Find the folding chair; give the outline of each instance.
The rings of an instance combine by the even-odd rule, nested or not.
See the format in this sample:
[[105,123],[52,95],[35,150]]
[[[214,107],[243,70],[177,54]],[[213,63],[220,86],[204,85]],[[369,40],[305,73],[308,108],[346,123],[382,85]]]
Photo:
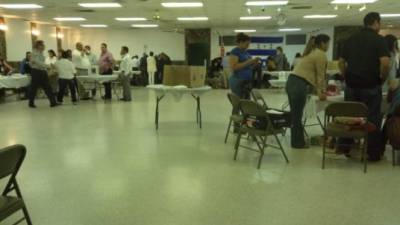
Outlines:
[[[262,159],[267,146],[277,149],[281,151],[287,163],[290,163],[285,152],[277,135],[279,133],[283,132],[281,127],[279,130],[275,129],[269,115],[265,110],[264,107],[255,102],[246,100],[240,100],[240,108],[242,112],[244,118],[242,127],[240,129],[235,146],[234,160],[238,159],[237,158],[239,147],[244,148],[248,150],[259,152],[260,156],[258,162],[258,170],[261,166]],[[258,150],[246,146],[240,145],[241,136],[247,133],[251,137],[256,144],[258,148]],[[266,128],[258,128],[251,126],[247,123],[248,119],[261,120],[266,121]],[[278,146],[275,146],[267,144],[267,140],[268,136],[274,136]]]
[[[227,96],[232,106],[232,113],[229,120],[229,124],[227,130],[225,138],[225,143],[227,143],[228,137],[232,126],[233,127],[237,126],[243,121],[243,117],[244,116],[240,115],[240,108],[239,106],[240,102],[240,98],[234,94],[230,93],[229,92]],[[236,128],[239,129],[239,127]]]
[[[24,160],[26,153],[26,148],[22,145],[13,145],[0,150],[0,179],[4,178],[9,177],[7,184],[0,198],[0,222],[4,220],[13,214],[20,210],[22,210],[24,217],[15,222],[14,225],[19,224],[25,220],[28,225],[32,225],[32,223],[16,179],[16,176]],[[16,196],[8,195],[15,190]]]
[[[328,106],[325,111],[324,126],[324,140],[327,140],[328,137],[341,138],[349,138],[361,140],[365,140],[362,149],[362,159],[364,163],[364,173],[368,172],[367,171],[367,158],[366,156],[368,140],[368,131],[365,129],[360,129],[350,130],[343,126],[339,126],[333,121],[335,117],[347,117],[364,118],[367,122],[368,110],[366,105],[361,103],[355,102],[342,102],[338,103],[333,103]],[[322,165],[322,169],[326,168],[325,167],[326,151],[326,141],[324,141],[323,148]]]

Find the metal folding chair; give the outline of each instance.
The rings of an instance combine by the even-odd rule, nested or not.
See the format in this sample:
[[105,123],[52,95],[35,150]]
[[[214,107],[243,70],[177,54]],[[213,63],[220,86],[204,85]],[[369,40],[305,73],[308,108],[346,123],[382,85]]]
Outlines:
[[229,124],[227,130],[224,143],[227,143],[228,138],[231,128],[237,126],[236,130],[237,128],[238,130],[241,123],[243,121],[243,117],[244,116],[240,115],[240,105],[239,107],[240,102],[240,98],[234,94],[230,93],[228,93],[228,99],[232,106],[232,113],[229,120]]
[[[0,179],[4,179],[9,177],[7,184],[0,198],[0,222],[4,220],[20,210],[22,210],[24,217],[15,222],[14,225],[21,223],[25,220],[28,225],[32,225],[30,217],[24,201],[19,187],[16,178],[17,174],[24,160],[26,153],[26,148],[22,145],[13,145],[0,150]],[[15,191],[16,197],[9,194],[14,191]]]
[[[282,129],[278,130],[275,129],[271,120],[268,114],[265,110],[263,106],[255,102],[246,100],[240,100],[240,108],[243,115],[243,119],[242,126],[240,129],[235,146],[234,160],[238,159],[237,158],[239,147],[249,150],[259,152],[260,154],[258,162],[258,170],[261,166],[262,159],[267,146],[280,150],[285,159],[288,164],[289,161],[280,141],[277,135],[278,134],[283,132]],[[241,136],[247,133],[256,144],[259,150],[246,146],[240,145],[241,140]],[[252,126],[248,124],[248,119],[261,120],[266,121],[266,128],[257,128]],[[267,140],[268,136],[273,136],[277,142],[278,146],[271,145],[267,144]]]
[[364,143],[362,149],[362,160],[364,163],[364,173],[368,172],[367,171],[367,158],[366,156],[368,140],[368,131],[363,129],[350,130],[343,126],[338,126],[333,120],[337,117],[347,117],[364,118],[367,122],[368,113],[368,109],[366,105],[361,103],[355,102],[341,102],[339,103],[333,103],[328,106],[325,111],[324,126],[324,141],[323,148],[322,165],[322,169],[326,168],[325,167],[326,151],[326,141],[328,137],[341,138],[351,138],[355,139],[364,140]]

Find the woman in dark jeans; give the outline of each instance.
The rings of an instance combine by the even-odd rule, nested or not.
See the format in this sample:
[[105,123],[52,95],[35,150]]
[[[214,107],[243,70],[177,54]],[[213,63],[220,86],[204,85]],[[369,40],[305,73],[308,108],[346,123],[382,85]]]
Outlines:
[[243,33],[239,33],[236,39],[237,43],[237,47],[232,50],[230,56],[230,65],[233,73],[229,80],[231,91],[235,94],[242,99],[250,99],[251,84],[253,73],[253,66],[258,64],[260,62],[260,58],[252,58],[250,54],[247,51],[250,44],[250,37]]
[[319,35],[311,38],[306,48],[302,58],[299,61],[293,72],[289,77],[287,82],[286,91],[288,95],[289,103],[291,110],[292,117],[291,136],[291,144],[292,148],[302,149],[308,147],[305,142],[304,135],[304,127],[302,121],[304,108],[306,104],[307,96],[313,92],[320,97],[321,101],[326,99],[325,91],[326,83],[326,71],[328,59],[326,55],[329,45],[330,37],[324,34]]

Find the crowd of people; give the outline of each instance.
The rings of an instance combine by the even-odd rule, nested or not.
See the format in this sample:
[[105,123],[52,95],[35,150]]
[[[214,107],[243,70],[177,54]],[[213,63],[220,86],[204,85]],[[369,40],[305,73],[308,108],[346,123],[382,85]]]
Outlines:
[[[70,92],[72,101],[75,105],[78,99],[77,94],[80,100],[87,100],[96,97],[96,89],[94,83],[82,83],[75,76],[85,76],[94,74],[103,75],[112,75],[117,71],[123,92],[123,97],[119,100],[126,101],[132,101],[130,85],[143,85],[161,83],[163,78],[163,66],[172,64],[170,57],[164,53],[156,55],[151,51],[148,56],[145,52],[140,59],[137,55],[129,56],[129,48],[125,46],[121,47],[119,63],[108,49],[105,43],[101,44],[101,53],[98,58],[92,51],[89,45],[84,46],[82,43],[78,42],[73,50],[59,50],[58,53],[51,49],[47,51],[47,57],[45,57],[45,44],[42,40],[34,43],[32,52],[26,52],[25,56],[20,63],[19,71],[10,66],[4,59],[0,59],[0,73],[4,75],[18,72],[23,75],[28,74],[32,77],[30,86],[19,90],[24,93],[23,99],[29,99],[29,107],[35,108],[35,99],[37,88],[41,87],[44,91],[50,102],[50,106],[53,107],[60,105],[63,101],[63,97]],[[102,98],[109,101],[112,97],[112,88],[110,82],[104,82],[105,95]],[[3,97],[5,93],[0,93]],[[4,92],[4,88],[0,91]]]
[[[396,37],[392,35],[382,37],[379,33],[381,25],[380,13],[373,12],[366,15],[364,19],[364,28],[353,35],[345,42],[340,52],[340,75],[345,83],[345,90],[344,95],[345,101],[361,102],[367,106],[369,111],[368,120],[375,128],[368,136],[368,156],[370,161],[379,161],[384,152],[387,139],[386,129],[381,130],[383,119],[382,115],[387,115],[388,119],[400,113],[400,92],[398,79],[399,63],[399,51]],[[293,70],[287,81],[286,87],[291,113],[291,146],[295,149],[303,149],[309,147],[304,137],[303,114],[307,98],[311,94],[317,95],[324,102],[327,98],[327,78],[326,74],[328,59],[326,55],[331,38],[324,33],[310,38],[303,54],[297,54],[292,66]],[[250,37],[240,32],[237,36],[237,47],[230,52],[229,61],[229,66],[232,71],[229,81],[231,91],[242,99],[250,99],[250,93],[253,87],[254,73],[262,63],[260,58],[251,56],[247,51],[250,44]],[[277,49],[278,57],[267,59],[267,67],[278,70],[287,69],[288,65],[281,48]],[[350,139],[338,139],[336,153],[348,155],[354,140]],[[389,100],[390,108],[388,112],[381,112],[381,106],[384,88],[389,91]]]

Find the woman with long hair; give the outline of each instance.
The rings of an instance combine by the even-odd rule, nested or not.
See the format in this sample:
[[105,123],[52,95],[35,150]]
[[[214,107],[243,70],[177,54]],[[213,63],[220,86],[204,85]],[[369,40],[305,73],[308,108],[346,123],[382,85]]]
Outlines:
[[308,95],[313,93],[319,96],[321,100],[326,100],[326,95],[324,94],[326,85],[326,78],[327,58],[326,53],[329,47],[330,37],[324,34],[320,34],[315,37],[311,37],[304,51],[303,56],[295,67],[293,72],[289,77],[287,82],[286,91],[288,95],[289,103],[291,110],[292,117],[291,136],[291,144],[292,148],[302,149],[307,147],[304,136],[304,128],[302,121],[303,113]]

